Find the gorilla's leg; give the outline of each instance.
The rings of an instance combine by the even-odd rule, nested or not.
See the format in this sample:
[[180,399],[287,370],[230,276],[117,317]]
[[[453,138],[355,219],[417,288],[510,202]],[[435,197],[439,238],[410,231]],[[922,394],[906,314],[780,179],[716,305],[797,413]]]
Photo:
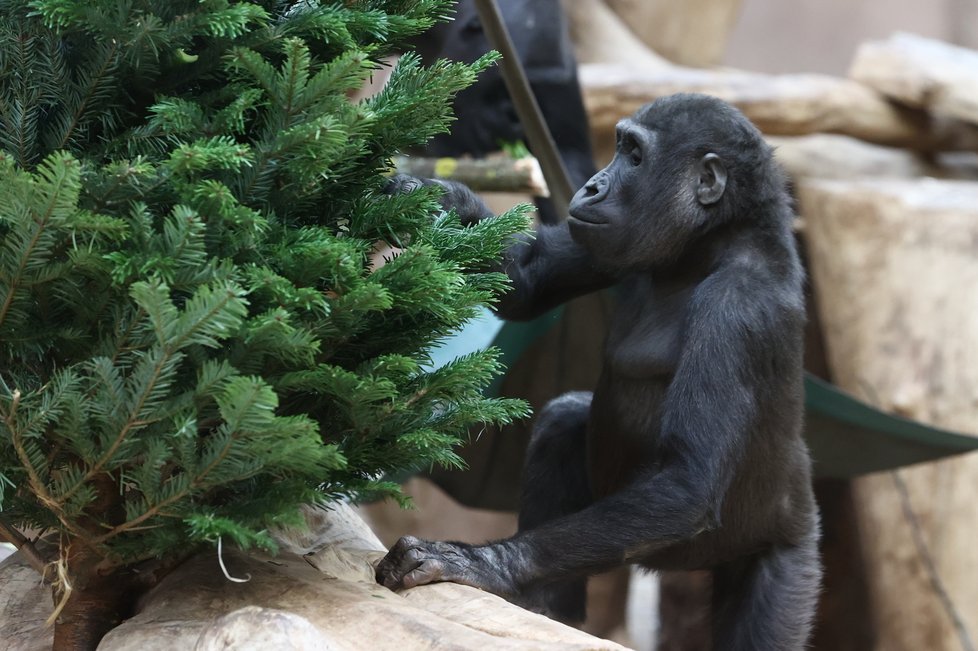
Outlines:
[[817,547],[817,533],[813,532],[801,545],[776,547],[747,559],[716,568],[714,572],[713,605],[714,612],[713,647],[716,651],[749,651],[761,649],[768,651],[800,651],[806,647],[818,598],[821,570]]
[[[591,392],[574,392],[565,394],[549,402],[541,411],[534,426],[526,457],[519,520],[520,533],[554,519],[580,511],[593,501],[586,470],[586,427],[592,396]],[[526,588],[518,601],[524,606],[565,622],[580,622],[585,618],[586,576]]]

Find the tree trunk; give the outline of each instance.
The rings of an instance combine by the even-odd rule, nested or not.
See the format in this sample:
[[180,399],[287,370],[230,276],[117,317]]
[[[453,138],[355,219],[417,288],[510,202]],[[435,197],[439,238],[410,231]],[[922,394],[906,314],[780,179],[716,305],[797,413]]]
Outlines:
[[[826,181],[802,183],[799,195],[810,252],[811,269],[833,377],[838,385],[883,409],[954,430],[978,433],[978,403],[974,392],[978,376],[978,183],[923,180],[919,181]],[[875,649],[890,651],[959,651],[978,639],[978,558],[973,549],[978,530],[978,455],[973,454],[861,478],[854,482],[854,497],[872,601],[872,625],[877,637]]]
[[[133,583],[129,578],[120,576],[121,572],[101,575],[98,570],[98,564],[102,559],[76,543],[72,543],[68,550],[67,569],[71,590],[55,622],[53,651],[94,651],[105,634],[130,615],[134,602]],[[55,588],[54,601],[56,605],[61,603],[64,594]]]

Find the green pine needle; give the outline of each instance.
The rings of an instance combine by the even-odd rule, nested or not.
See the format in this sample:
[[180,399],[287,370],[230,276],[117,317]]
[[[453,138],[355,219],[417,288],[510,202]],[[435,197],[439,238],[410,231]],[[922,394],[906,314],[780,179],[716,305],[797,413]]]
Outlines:
[[381,193],[390,157],[449,128],[451,99],[496,59],[490,54],[471,65],[441,61],[425,69],[411,52],[402,56],[385,90],[357,104],[349,98],[390,54],[451,12],[450,0],[276,3],[221,0],[0,0],[0,461],[0,510],[5,521],[57,532],[56,539],[98,550],[107,569],[155,557],[179,559],[200,544],[223,542],[272,549],[269,527],[299,525],[301,504],[386,496],[408,503],[390,478],[433,465],[460,466],[455,449],[472,428],[526,416],[526,404],[483,395],[501,369],[493,351],[472,354],[436,370],[427,366],[431,350],[506,289],[506,278],[492,267],[509,240],[529,227],[524,207],[468,228],[438,208],[436,189],[391,198]]

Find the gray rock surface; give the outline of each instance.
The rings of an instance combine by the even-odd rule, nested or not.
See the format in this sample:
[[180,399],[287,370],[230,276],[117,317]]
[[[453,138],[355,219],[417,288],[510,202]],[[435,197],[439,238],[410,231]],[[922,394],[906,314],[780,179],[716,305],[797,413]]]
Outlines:
[[886,40],[866,43],[859,48],[850,71],[850,77],[906,105],[925,109],[936,114],[954,118],[978,125],[978,52],[932,39],[904,33],[897,33]]
[[[223,560],[231,577],[249,578],[245,583],[230,582],[224,575],[213,549],[192,558],[174,570],[138,602],[137,614],[106,635],[99,647],[99,651],[195,651],[281,649],[336,651],[410,651],[414,649],[467,649],[511,651],[617,651],[625,648],[522,609],[496,596],[465,586],[444,583],[394,593],[374,583],[373,565],[386,551],[371,531],[348,506],[339,505],[329,511],[307,508],[308,529],[276,532],[282,550],[275,556],[224,549]],[[50,592],[39,584],[36,574],[15,556],[0,565],[0,618],[6,640],[16,640],[11,651],[39,651],[50,647],[52,630],[43,624],[51,609]]]

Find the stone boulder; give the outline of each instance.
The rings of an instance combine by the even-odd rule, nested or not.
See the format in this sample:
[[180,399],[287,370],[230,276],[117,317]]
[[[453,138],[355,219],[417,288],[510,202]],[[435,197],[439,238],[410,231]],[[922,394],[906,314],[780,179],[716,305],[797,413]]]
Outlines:
[[[225,577],[214,549],[201,553],[179,566],[138,602],[135,615],[110,632],[99,645],[99,651],[215,651],[220,648],[241,651],[293,650],[342,651],[407,651],[430,648],[559,651],[623,650],[620,645],[605,641],[513,605],[496,596],[467,586],[443,583],[395,593],[374,583],[373,564],[386,553],[382,544],[350,507],[338,504],[329,510],[307,509],[308,529],[276,532],[282,550],[275,556],[224,549],[223,560],[230,577],[248,579],[238,584]],[[35,572],[15,555],[0,564],[0,610],[5,646],[9,651],[40,651],[51,647],[51,629],[43,624],[52,610],[50,592],[41,585]]]
[[958,119],[973,124],[978,124],[978,52],[932,39],[904,33],[897,33],[885,41],[868,42],[859,48],[849,73],[850,77],[908,106],[924,109],[935,114]]
[[[905,180],[806,180],[798,192],[811,273],[833,379],[841,388],[886,411],[959,432],[978,435],[978,197],[978,183],[927,179]],[[950,651],[965,648],[966,635],[978,640],[978,556],[974,549],[978,529],[978,454],[973,453],[866,476],[854,480],[855,509],[862,548],[856,556],[865,559],[871,609],[869,626],[876,637],[876,648],[891,651]]]

